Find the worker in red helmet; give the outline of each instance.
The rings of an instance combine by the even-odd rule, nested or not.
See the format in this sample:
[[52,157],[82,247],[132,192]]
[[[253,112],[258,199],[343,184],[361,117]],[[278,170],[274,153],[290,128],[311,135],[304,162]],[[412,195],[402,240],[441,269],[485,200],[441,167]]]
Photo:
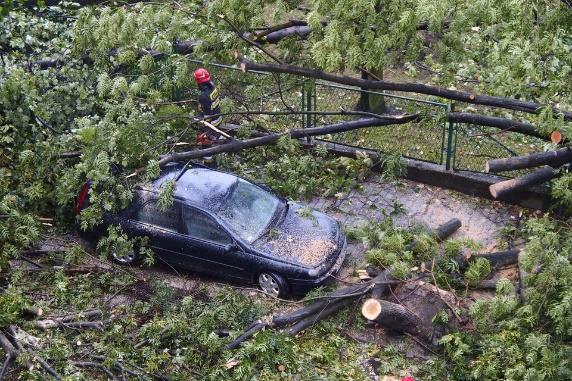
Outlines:
[[[199,68],[194,73],[194,77],[200,91],[199,100],[201,111],[199,114],[199,118],[211,115],[216,115],[221,113],[220,108],[220,101],[218,91],[214,83],[211,79],[210,73],[205,68]],[[209,148],[218,137],[215,132],[208,128],[204,128],[197,134],[197,144],[203,148]],[[220,116],[214,118],[205,120],[215,127],[219,127],[222,122],[222,117]]]

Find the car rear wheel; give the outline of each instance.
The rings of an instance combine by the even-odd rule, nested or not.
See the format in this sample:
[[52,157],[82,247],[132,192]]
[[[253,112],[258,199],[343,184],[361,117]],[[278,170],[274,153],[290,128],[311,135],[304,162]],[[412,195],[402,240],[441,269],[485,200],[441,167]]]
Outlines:
[[262,291],[272,296],[281,298],[287,295],[287,284],[284,278],[280,275],[269,272],[261,272],[258,277],[258,285]]
[[133,250],[125,252],[120,252],[116,250],[115,249],[112,253],[112,257],[114,261],[120,264],[125,265],[131,265],[137,263],[138,259],[139,259],[139,255],[136,249],[133,249]]

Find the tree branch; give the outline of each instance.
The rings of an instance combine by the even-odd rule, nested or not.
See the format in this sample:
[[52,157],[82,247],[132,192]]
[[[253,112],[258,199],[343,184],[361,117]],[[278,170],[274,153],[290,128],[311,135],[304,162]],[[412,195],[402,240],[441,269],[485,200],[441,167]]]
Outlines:
[[[273,73],[283,73],[333,82],[358,87],[365,89],[409,92],[435,96],[452,100],[525,112],[529,113],[538,114],[545,105],[534,102],[496,96],[480,95],[458,90],[454,90],[418,83],[405,83],[386,81],[378,81],[355,78],[347,76],[328,73],[315,69],[309,69],[294,65],[280,64],[264,64],[256,63],[247,59],[238,53],[236,53],[236,57],[243,72],[252,71],[259,71]],[[565,120],[572,121],[572,112],[560,110],[556,107],[552,107],[555,116],[562,114]]]

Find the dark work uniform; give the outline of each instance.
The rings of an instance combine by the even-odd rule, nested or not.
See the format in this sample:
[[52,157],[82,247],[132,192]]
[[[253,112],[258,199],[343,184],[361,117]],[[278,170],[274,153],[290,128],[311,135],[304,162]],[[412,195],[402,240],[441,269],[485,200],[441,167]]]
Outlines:
[[[204,116],[220,114],[220,102],[218,90],[212,81],[207,82],[207,83],[199,85],[200,94],[199,97],[199,101],[202,111],[201,116]],[[222,116],[213,119],[209,119],[208,122],[217,127],[222,123]]]

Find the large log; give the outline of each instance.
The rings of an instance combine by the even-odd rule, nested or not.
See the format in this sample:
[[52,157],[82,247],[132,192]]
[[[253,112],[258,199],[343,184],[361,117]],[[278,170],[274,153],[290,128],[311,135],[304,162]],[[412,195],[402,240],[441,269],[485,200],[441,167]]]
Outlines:
[[470,260],[472,260],[480,258],[484,258],[488,260],[494,267],[501,267],[518,263],[519,258],[520,250],[517,249],[513,250],[504,251],[489,253],[485,253],[477,255],[471,257]]
[[460,123],[464,123],[499,128],[500,130],[507,131],[516,132],[549,141],[550,137],[543,134],[532,124],[525,122],[516,121],[511,119],[464,112],[450,112],[447,117],[449,122]]
[[458,230],[462,224],[460,220],[456,218],[452,218],[447,222],[443,224],[438,226],[434,233],[437,241],[441,242],[445,240]]
[[174,161],[186,161],[214,155],[224,153],[236,152],[245,149],[261,146],[275,144],[281,137],[289,135],[292,139],[297,139],[305,137],[331,134],[369,127],[383,126],[407,123],[418,118],[417,114],[404,116],[377,118],[366,118],[357,120],[342,122],[330,125],[323,126],[304,129],[293,129],[287,132],[273,134],[242,141],[235,141],[222,145],[206,149],[174,153],[163,156],[159,161],[159,165],[162,166]]
[[[314,315],[332,303],[343,299],[354,298],[362,295],[370,289],[374,287],[369,283],[357,283],[359,284],[352,285],[336,290],[323,298],[311,304],[288,313],[281,314],[273,316],[272,321],[272,326],[279,327],[294,323],[309,316]],[[381,277],[371,281],[376,283],[376,286],[382,287],[387,280],[388,283],[390,279],[386,277],[382,279]]]
[[568,147],[557,150],[534,153],[529,155],[509,157],[510,158],[495,159],[487,161],[486,166],[486,172],[492,172],[494,173],[513,170],[523,169],[536,167],[544,165],[548,165],[552,167],[558,167],[572,161],[572,150]]
[[249,339],[256,333],[261,330],[268,328],[277,328],[289,326],[283,330],[287,335],[295,335],[305,329],[323,319],[335,313],[370,291],[383,295],[393,281],[393,279],[386,270],[367,282],[354,284],[334,291],[320,298],[315,302],[299,309],[285,314],[275,315],[270,321],[261,319],[254,322],[246,328],[244,333],[228,344],[227,348],[232,349],[236,348],[243,342]]
[[540,184],[548,181],[558,176],[558,173],[551,166],[545,166],[535,171],[523,176],[508,180],[499,182],[489,186],[489,190],[492,196],[496,199],[515,191],[534,185]]
[[293,325],[287,328],[283,331],[286,335],[290,336],[294,336],[303,330],[315,324],[321,320],[335,313],[354,302],[356,298],[346,298],[336,301],[332,302],[317,313],[304,318],[297,322]]
[[[537,114],[546,106],[535,102],[495,96],[481,95],[459,90],[454,90],[418,83],[406,83],[361,79],[348,76],[328,73],[315,69],[309,69],[295,65],[279,64],[261,64],[248,60],[237,52],[236,56],[243,71],[257,71],[290,74],[310,78],[318,79],[373,90],[379,90],[409,92],[435,96],[452,100],[475,104],[502,108],[530,113]],[[553,106],[553,112],[555,116],[563,115],[565,120],[572,120],[572,112],[561,110]]]
[[418,317],[401,305],[384,300],[375,298],[369,298],[363,303],[361,312],[366,319],[377,322],[383,326],[399,332],[405,332],[416,335],[423,333],[422,323]]
[[455,261],[459,266],[459,269],[462,270],[466,269],[469,265],[472,262],[479,258],[483,258],[488,260],[492,267],[501,267],[511,265],[518,263],[519,258],[520,250],[516,249],[512,250],[478,254],[467,257],[461,255],[456,258]]

